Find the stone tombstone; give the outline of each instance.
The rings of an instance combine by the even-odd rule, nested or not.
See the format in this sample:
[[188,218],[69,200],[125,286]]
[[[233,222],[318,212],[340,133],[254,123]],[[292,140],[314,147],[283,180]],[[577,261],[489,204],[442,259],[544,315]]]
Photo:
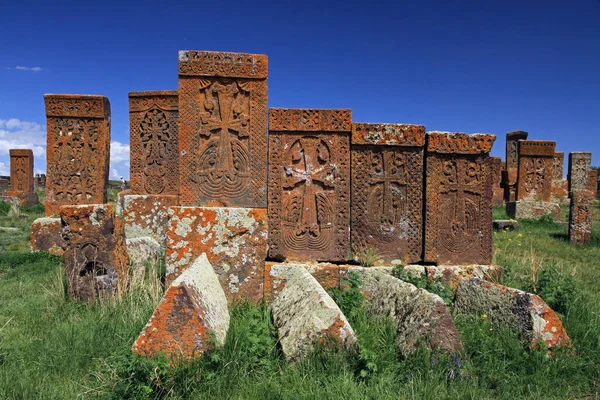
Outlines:
[[147,91],[129,93],[130,137],[130,178],[131,194],[142,195],[177,195],[179,182],[178,167],[178,102],[177,91]]
[[556,143],[552,141],[530,140],[519,140],[519,163],[517,193],[517,200],[528,200],[550,202],[551,198],[553,173],[554,173],[554,156]]
[[422,257],[422,244],[423,220],[422,215],[424,191],[422,182],[423,176],[425,136],[425,127],[421,125],[353,123],[351,140],[352,144],[351,152],[352,160],[351,172],[352,176],[351,205],[351,240],[354,257],[360,259],[360,253],[370,248],[377,249],[383,261],[401,260],[404,265],[420,261]]
[[588,186],[589,190],[593,193],[594,197],[596,197],[598,189],[598,170],[594,169],[589,171],[589,177]]
[[428,132],[426,138],[426,191],[425,252],[424,261],[437,263],[441,265],[456,264],[490,264],[492,255],[492,218],[493,172],[488,161],[490,151],[495,140],[495,135],[487,134],[474,134],[439,132]]
[[9,195],[24,196],[34,191],[34,159],[32,150],[28,149],[9,149],[10,161],[10,190]]
[[502,161],[501,157],[489,157],[488,161],[490,164],[491,171],[493,179],[493,206],[502,206],[504,202],[504,191],[502,187],[502,182],[503,170],[505,169],[505,165]]
[[569,186],[569,193],[575,190],[586,189],[589,178],[589,172],[591,169],[591,152],[573,152],[569,154],[568,176]]
[[563,179],[564,169],[564,152],[555,152],[553,162],[553,179],[556,180],[561,180]]
[[595,193],[587,189],[574,189],[570,194],[570,206],[568,231],[569,241],[571,245],[585,245],[591,241],[592,233],[592,222]]
[[107,197],[110,151],[110,105],[107,97],[91,95],[58,95],[50,94],[44,96],[47,120],[47,170],[46,193],[46,216],[58,215],[59,207],[63,205],[100,204],[107,202]]
[[516,189],[518,170],[518,161],[519,157],[518,148],[518,141],[527,139],[529,133],[522,131],[514,131],[506,134],[506,175],[504,184],[505,186],[505,201],[512,201],[516,200]]
[[180,200],[182,206],[267,207],[267,90],[268,60],[266,55],[199,51],[179,51],[179,106]]
[[347,261],[349,250],[350,200],[350,135],[352,127],[351,109],[285,109],[271,108],[269,115],[270,134],[269,139],[269,254],[271,258],[322,261]]

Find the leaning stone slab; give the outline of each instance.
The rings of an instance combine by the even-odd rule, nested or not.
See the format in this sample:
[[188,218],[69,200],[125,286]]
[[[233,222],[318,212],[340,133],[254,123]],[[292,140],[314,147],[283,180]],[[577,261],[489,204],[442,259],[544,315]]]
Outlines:
[[357,341],[353,330],[338,306],[317,281],[301,264],[276,264],[271,267],[270,274],[279,281],[280,291],[269,307],[277,330],[281,346],[288,362],[298,361],[305,357],[316,344],[332,339],[344,348],[348,348]]
[[178,358],[185,359],[197,357],[202,353],[212,348],[217,344],[221,345],[225,343],[230,320],[226,297],[217,277],[205,254],[203,254],[171,284],[160,303],[132,347],[133,352],[142,355],[152,357],[163,354],[170,359]]
[[533,344],[542,342],[549,349],[561,346],[570,346],[569,338],[560,320],[556,314],[539,296],[477,278],[473,279],[463,279],[460,283],[455,296],[453,307],[455,311],[464,313],[481,315],[486,314],[491,322],[499,326],[511,328],[523,333],[524,337]]
[[43,217],[35,220],[32,224],[30,238],[30,246],[32,251],[44,251],[56,255],[63,255],[64,251],[64,241],[62,235],[62,227],[60,218]]
[[407,356],[421,346],[433,349],[437,349],[453,353],[462,349],[462,343],[449,311],[441,297],[402,281],[381,271],[366,268],[356,267],[351,270],[358,272],[361,279],[361,289],[365,296],[365,303],[369,311],[376,315],[388,316],[395,320],[397,328],[397,343],[399,351],[403,356]]

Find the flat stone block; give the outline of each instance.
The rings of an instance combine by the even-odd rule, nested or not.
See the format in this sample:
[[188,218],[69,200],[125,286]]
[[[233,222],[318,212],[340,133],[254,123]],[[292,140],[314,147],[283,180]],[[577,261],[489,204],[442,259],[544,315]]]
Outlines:
[[524,219],[530,219],[539,220],[544,216],[550,214],[556,220],[560,219],[560,208],[559,204],[550,202],[526,200],[520,200],[522,201],[508,202],[506,208],[507,213],[511,218]]
[[124,195],[124,216],[125,234],[128,239],[140,237],[152,237],[164,248],[166,245],[169,222],[168,208],[179,205],[177,196],[167,195]]
[[32,251],[45,251],[55,255],[63,255],[65,243],[62,234],[61,218],[42,217],[35,220],[31,227],[30,244]]
[[511,220],[493,220],[493,226],[494,230],[502,230],[506,229],[510,230],[514,230],[519,228],[519,224],[517,220]]

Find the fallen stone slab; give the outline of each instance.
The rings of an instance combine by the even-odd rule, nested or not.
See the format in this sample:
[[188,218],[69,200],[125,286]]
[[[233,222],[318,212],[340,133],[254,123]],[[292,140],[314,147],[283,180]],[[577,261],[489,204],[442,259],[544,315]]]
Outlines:
[[494,230],[504,230],[506,229],[511,230],[515,230],[519,228],[519,224],[518,221],[514,220],[510,219],[512,220],[493,220],[493,226]]
[[170,285],[160,303],[132,347],[133,352],[144,356],[153,357],[163,353],[168,359],[186,359],[198,357],[204,352],[212,348],[216,345],[224,345],[229,327],[230,318],[225,294],[215,273],[205,254],[202,254]]
[[356,272],[360,275],[361,284],[360,288],[364,295],[366,307],[370,313],[392,318],[396,322],[397,332],[397,344],[400,353],[406,357],[421,346],[428,348],[454,353],[462,349],[462,343],[457,329],[453,321],[450,313],[442,298],[425,290],[400,280],[380,270],[374,270],[369,268],[351,267],[348,272]]
[[119,199],[122,197],[125,234],[127,239],[142,237],[152,237],[164,248],[166,245],[167,235],[167,231],[169,227],[168,207],[179,205],[177,196],[169,195],[139,195],[125,194],[121,197],[121,191]]
[[161,246],[156,240],[150,237],[142,237],[140,238],[136,238],[126,239],[127,252],[128,254],[130,264],[133,269],[133,275],[136,277],[143,277],[147,264],[157,264],[163,253]]
[[570,340],[560,320],[556,314],[539,296],[477,278],[461,280],[452,306],[455,311],[469,314],[486,315],[491,323],[501,327],[507,327],[522,333],[527,341],[531,343],[543,343],[549,350],[561,346],[570,346]]
[[64,240],[62,236],[62,227],[60,218],[43,217],[35,220],[32,224],[30,238],[30,246],[33,251],[45,251],[55,255],[63,255],[64,251]]
[[529,219],[538,220],[548,214],[552,216],[554,220],[559,220],[561,211],[559,204],[551,202],[528,200],[521,200],[513,202],[508,202],[506,206],[506,212],[509,217],[520,219]]
[[302,264],[276,264],[270,267],[270,274],[278,283],[280,290],[273,300],[269,308],[273,317],[274,324],[277,329],[280,343],[284,354],[289,363],[303,359],[317,343],[337,343],[343,348],[348,348],[357,342],[355,334],[345,316],[334,301]]

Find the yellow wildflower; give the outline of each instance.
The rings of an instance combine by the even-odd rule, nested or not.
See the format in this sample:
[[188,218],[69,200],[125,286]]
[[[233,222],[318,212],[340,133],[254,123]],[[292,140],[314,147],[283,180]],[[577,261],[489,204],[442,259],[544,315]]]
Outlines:
[[523,236],[520,232],[517,236],[518,238],[519,236],[519,238]]
[[487,317],[487,314],[483,314],[482,317],[484,319],[488,318]]

